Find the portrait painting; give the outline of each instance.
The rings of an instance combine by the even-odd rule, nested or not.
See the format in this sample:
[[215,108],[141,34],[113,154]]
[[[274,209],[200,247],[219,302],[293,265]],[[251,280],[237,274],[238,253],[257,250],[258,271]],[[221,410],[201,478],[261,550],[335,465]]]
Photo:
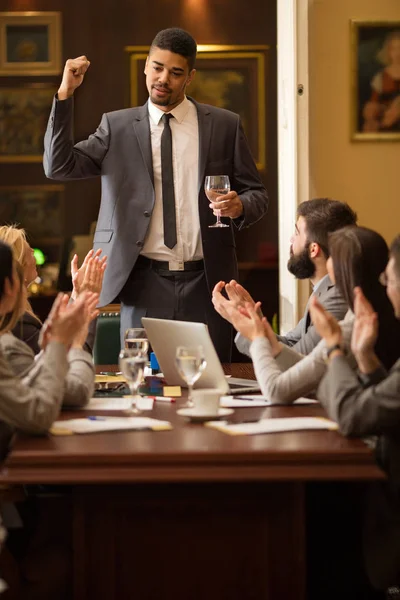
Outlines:
[[0,75],[29,75],[33,76],[40,75],[58,75],[61,71],[61,12],[36,12],[31,11],[27,12],[0,12]]
[[400,140],[400,22],[366,22],[352,21],[353,75],[353,139],[360,140]]
[[[195,67],[196,75],[187,89],[187,94],[198,102],[208,104],[235,112],[239,115],[257,166],[261,170],[265,169],[266,157],[266,97],[265,90],[267,76],[266,69],[266,54],[269,46],[205,46],[199,45]],[[149,48],[130,46],[125,49],[130,55],[130,105],[135,106],[146,103],[148,95],[143,72]]]
[[43,157],[44,137],[54,95],[56,91],[56,87],[45,84],[33,84],[25,87],[0,88],[0,162],[41,162]]
[[31,245],[50,244],[60,243],[64,233],[63,229],[64,217],[63,213],[64,207],[63,197],[64,193],[64,186],[60,185],[38,186],[0,186],[0,225],[9,224],[16,224],[24,228],[28,235]]

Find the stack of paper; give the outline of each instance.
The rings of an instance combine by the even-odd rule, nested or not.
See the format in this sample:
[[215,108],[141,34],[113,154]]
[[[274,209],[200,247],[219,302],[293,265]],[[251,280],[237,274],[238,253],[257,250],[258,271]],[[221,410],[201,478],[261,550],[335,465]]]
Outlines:
[[[275,406],[280,405],[275,403],[273,404],[268,400],[264,397],[260,395],[246,395],[248,394],[239,397],[231,396],[225,396],[221,397],[220,402],[220,406],[229,408],[252,407]],[[318,402],[312,399],[301,397],[296,400],[293,404],[295,405],[314,404]],[[291,404],[285,404],[285,406],[291,406]]]
[[126,382],[126,381],[125,377],[120,374],[118,375],[96,375],[95,378],[95,383],[119,383]]
[[334,422],[324,418],[316,417],[296,417],[294,418],[278,418],[262,419],[257,422],[229,424],[223,421],[212,421],[205,424],[206,426],[223,432],[232,435],[253,435],[257,434],[307,430],[338,430],[338,425]]
[[127,410],[132,407],[132,399],[124,397],[94,397],[96,398],[91,398],[86,406],[81,407],[81,410],[95,410],[108,411]]

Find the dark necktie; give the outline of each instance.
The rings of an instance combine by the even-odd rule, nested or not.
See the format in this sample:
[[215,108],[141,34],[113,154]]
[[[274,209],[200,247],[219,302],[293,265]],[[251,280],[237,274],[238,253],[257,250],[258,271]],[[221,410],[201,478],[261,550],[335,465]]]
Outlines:
[[162,181],[163,214],[164,236],[164,243],[167,247],[172,248],[176,245],[177,241],[176,222],[175,197],[174,190],[172,153],[172,138],[169,120],[174,116],[170,114],[164,114],[162,118],[164,123],[164,127],[161,139],[161,159]]

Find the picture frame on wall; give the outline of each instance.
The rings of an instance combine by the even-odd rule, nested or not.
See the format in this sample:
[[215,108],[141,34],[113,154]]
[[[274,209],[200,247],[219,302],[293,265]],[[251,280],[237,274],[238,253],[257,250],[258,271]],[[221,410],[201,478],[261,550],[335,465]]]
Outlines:
[[26,230],[31,246],[61,245],[64,237],[64,197],[65,187],[61,185],[27,185],[15,186],[0,186],[0,224],[17,224]]
[[56,75],[61,74],[62,62],[61,12],[46,12],[28,11],[26,12],[0,12],[0,76],[23,76]]
[[26,162],[41,162],[43,158],[44,136],[51,109],[53,98],[57,90],[57,86],[45,84],[29,84],[22,86],[0,87],[0,163],[9,162],[19,163]]
[[351,20],[352,73],[352,139],[358,141],[400,141],[400,21],[367,21]]
[[[199,102],[230,110],[240,115],[243,126],[258,169],[263,171],[266,167],[266,141],[267,135],[266,108],[267,62],[268,45],[255,46],[251,45],[198,45],[198,49],[195,67],[196,75],[187,90],[188,95]],[[145,80],[144,69],[149,50],[149,46],[127,46],[125,50],[129,56],[130,80],[130,106],[137,106],[145,103],[148,98]]]

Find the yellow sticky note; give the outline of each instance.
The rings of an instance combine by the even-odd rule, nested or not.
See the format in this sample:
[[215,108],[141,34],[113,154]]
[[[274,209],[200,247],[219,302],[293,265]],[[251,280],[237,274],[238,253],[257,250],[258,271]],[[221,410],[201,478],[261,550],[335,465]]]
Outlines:
[[49,431],[52,435],[59,436],[74,435],[74,432],[71,430],[67,428],[57,427],[51,427]]
[[181,397],[181,387],[179,386],[164,386],[163,389],[163,394],[164,396],[177,397]]
[[150,428],[154,431],[164,431],[171,430],[173,429],[171,424],[161,424],[157,425],[154,425]]

